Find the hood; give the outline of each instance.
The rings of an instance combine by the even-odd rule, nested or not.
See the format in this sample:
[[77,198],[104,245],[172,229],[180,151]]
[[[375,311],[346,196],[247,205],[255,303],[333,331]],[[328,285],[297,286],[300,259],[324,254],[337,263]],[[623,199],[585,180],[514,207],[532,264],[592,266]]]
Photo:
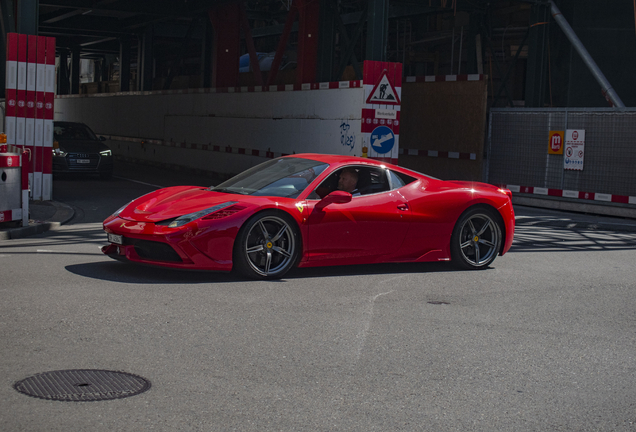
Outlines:
[[100,151],[109,150],[110,148],[100,141],[88,140],[58,140],[59,146],[60,149],[68,153],[99,153]]
[[177,186],[158,190],[139,198],[126,207],[119,215],[120,218],[142,222],[157,222],[177,217],[205,209],[224,202],[233,201],[238,201],[239,195],[230,194],[210,191],[206,188],[194,186]]

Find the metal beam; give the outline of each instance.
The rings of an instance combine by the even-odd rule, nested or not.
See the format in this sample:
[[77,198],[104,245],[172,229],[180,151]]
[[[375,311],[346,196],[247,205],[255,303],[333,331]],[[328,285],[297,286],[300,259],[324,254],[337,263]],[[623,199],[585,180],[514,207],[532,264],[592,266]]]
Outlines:
[[153,41],[154,33],[152,25],[148,25],[140,38],[141,63],[138,66],[138,76],[141,84],[137,87],[142,91],[151,91],[153,88]]
[[626,107],[622,101],[593,59],[560,11],[553,1],[551,3],[551,11],[552,15],[574,47],[590,71],[601,87],[604,95],[615,107]]
[[288,39],[292,29],[297,13],[297,9],[292,3],[292,6],[288,12],[284,29],[273,61],[271,67],[268,77],[267,82],[267,86],[272,85],[275,81],[276,76],[281,63],[283,54],[286,48]]
[[231,3],[209,10],[209,16],[213,25],[214,31],[213,80],[213,87],[234,87],[238,85],[238,69],[240,54],[240,15],[238,3]]
[[388,10],[389,0],[368,0],[367,27],[366,54],[366,60],[386,61],[387,55],[386,50],[387,46],[388,28],[388,22],[389,12]]
[[547,3],[540,5],[534,5],[531,7],[530,24],[526,34],[529,39],[528,48],[528,58],[526,72],[525,103],[525,107],[543,107],[545,103],[547,85],[548,45],[548,30],[549,12]]
[[71,94],[79,94],[80,86],[80,48],[77,44],[71,48],[71,72],[70,76],[71,80]]
[[240,15],[241,25],[243,29],[247,48],[253,73],[255,84],[259,86],[263,86],[263,78],[261,73],[259,61],[258,57],[256,53],[254,42],[251,33],[250,28],[245,9],[245,5],[243,1],[239,3],[240,5]]
[[299,22],[298,43],[296,77],[296,83],[298,84],[315,82],[317,63],[317,56],[320,9],[320,2],[313,0],[298,0]]
[[57,76],[58,83],[57,84],[57,94],[61,95],[65,95],[69,94],[70,90],[69,81],[68,56],[68,51],[64,50],[58,50],[59,60],[59,70]]
[[130,70],[131,48],[131,43],[129,38],[125,37],[120,39],[119,71],[120,83],[120,91],[125,92],[130,91]]
[[338,24],[345,48],[342,53],[342,56],[337,74],[335,78],[336,81],[340,80],[348,64],[352,63],[357,79],[362,79],[362,72],[356,55],[354,49],[361,35],[365,19],[366,5],[360,17],[360,21],[356,25],[351,39],[349,39],[346,29],[340,15],[337,17],[336,21]]
[[197,20],[193,19],[184,38],[183,37],[182,43],[169,69],[169,72],[163,87],[163,90],[168,90],[175,76],[177,76],[180,69],[180,65],[182,61],[184,55],[190,42],[192,33],[198,22]]
[[38,35],[38,17],[39,13],[38,8],[38,0],[21,0],[17,2],[17,32],[21,34],[34,35]]

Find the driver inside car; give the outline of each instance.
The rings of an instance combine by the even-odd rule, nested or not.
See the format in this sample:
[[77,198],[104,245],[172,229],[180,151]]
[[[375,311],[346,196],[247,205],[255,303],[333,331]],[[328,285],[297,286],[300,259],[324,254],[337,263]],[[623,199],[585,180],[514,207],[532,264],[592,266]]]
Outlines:
[[344,168],[340,173],[338,184],[338,190],[342,190],[350,193],[353,195],[359,194],[358,189],[357,191],[358,174],[355,169],[351,168]]

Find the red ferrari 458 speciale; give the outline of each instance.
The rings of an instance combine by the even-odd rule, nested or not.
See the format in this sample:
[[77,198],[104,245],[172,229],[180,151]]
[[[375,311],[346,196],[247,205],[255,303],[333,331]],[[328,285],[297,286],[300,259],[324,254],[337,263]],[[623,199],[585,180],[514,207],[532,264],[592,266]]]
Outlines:
[[110,243],[101,250],[114,259],[174,268],[219,271],[236,270],[250,278],[280,278],[295,266],[301,267],[399,262],[451,261],[463,269],[483,269],[509,250],[513,241],[515,222],[510,191],[488,184],[463,181],[443,181],[403,168],[365,158],[317,154],[300,154],[273,159],[256,166],[214,187],[183,186],[160,189],[132,201],[103,222]]

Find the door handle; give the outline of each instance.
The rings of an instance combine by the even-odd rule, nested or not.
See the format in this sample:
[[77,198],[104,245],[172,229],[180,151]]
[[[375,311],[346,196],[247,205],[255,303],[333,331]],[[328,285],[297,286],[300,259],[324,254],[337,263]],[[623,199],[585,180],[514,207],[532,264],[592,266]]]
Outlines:
[[408,205],[406,204],[399,204],[397,207],[399,210],[404,211],[408,210]]

